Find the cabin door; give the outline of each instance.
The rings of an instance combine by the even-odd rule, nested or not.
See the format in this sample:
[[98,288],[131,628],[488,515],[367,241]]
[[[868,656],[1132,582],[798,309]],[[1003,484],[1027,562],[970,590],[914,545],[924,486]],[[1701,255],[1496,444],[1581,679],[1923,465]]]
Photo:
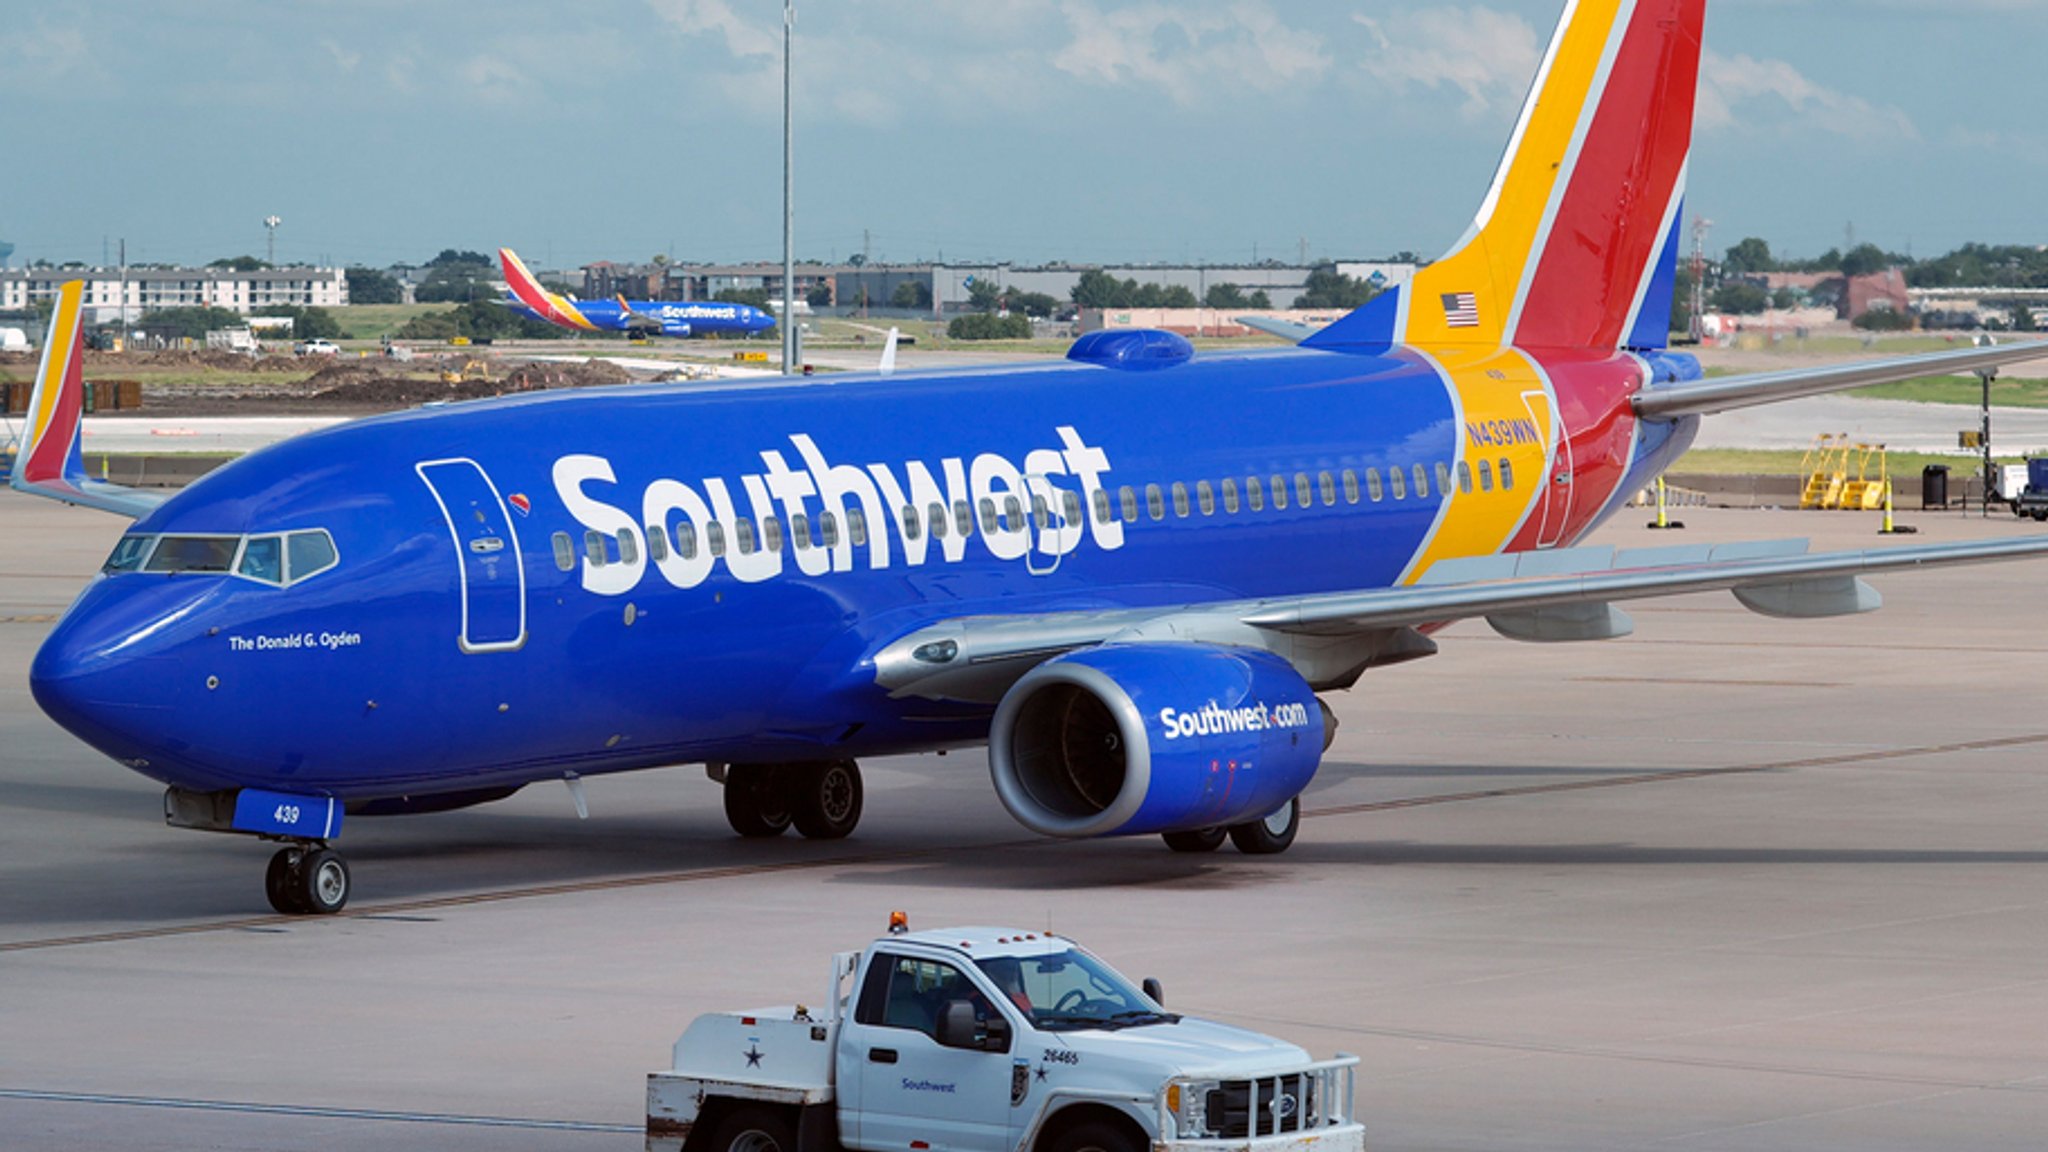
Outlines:
[[525,641],[525,583],[517,537],[505,503],[495,485],[476,462],[466,458],[422,462],[415,469],[436,498],[446,521],[459,566],[460,610],[457,635],[460,648],[465,654],[517,650]]

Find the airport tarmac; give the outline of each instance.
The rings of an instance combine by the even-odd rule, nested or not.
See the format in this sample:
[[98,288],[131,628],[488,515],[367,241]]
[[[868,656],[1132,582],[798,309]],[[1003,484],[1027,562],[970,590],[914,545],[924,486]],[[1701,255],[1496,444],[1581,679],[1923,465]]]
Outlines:
[[[1725,593],[1632,605],[1637,635],[1600,645],[1530,646],[1460,623],[1438,657],[1378,673],[1331,699],[1345,725],[1309,793],[1302,839],[1284,857],[1174,856],[1152,840],[1055,844],[1030,837],[1001,812],[979,752],[869,762],[866,821],[848,842],[741,842],[726,830],[715,787],[689,768],[587,781],[592,818],[580,823],[560,786],[462,813],[352,823],[344,840],[357,890],[347,913],[324,921],[269,916],[260,890],[265,845],[163,827],[157,786],[91,753],[39,715],[25,687],[33,650],[122,530],[120,520],[0,492],[0,1147],[11,1149],[637,1149],[645,1076],[696,1012],[816,998],[830,951],[861,946],[900,907],[919,925],[1003,922],[1070,933],[1132,974],[1162,977],[1171,1005],[1361,1057],[1358,1104],[1373,1150],[2038,1150],[2048,1129],[2048,605],[2038,562],[1877,577],[1888,608],[1859,619],[1788,623],[1747,614]],[[1879,537],[1874,514],[1683,510],[1684,532],[1652,534],[1630,510],[1594,540],[1625,545],[1811,535],[1819,548],[1857,548],[2037,532],[2008,516],[1901,513],[1919,537]]]

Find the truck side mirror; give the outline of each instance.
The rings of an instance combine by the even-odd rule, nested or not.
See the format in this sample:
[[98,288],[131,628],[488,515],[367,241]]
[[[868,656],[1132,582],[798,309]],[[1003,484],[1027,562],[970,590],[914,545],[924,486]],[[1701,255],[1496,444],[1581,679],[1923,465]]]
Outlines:
[[1157,978],[1147,977],[1142,980],[1141,988],[1145,995],[1161,1008],[1166,1006],[1163,990],[1163,986]]
[[977,1020],[973,1004],[969,1000],[957,999],[944,1003],[938,1022],[936,1040],[942,1047],[1002,1052],[1009,1050],[1009,1024],[999,1015],[991,1015],[987,1022]]

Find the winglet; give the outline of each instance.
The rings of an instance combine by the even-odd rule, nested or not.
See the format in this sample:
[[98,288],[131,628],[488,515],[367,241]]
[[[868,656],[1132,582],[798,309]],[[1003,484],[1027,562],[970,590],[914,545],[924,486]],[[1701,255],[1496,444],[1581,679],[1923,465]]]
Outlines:
[[520,302],[542,319],[562,327],[590,330],[598,329],[573,303],[544,288],[511,248],[500,248],[499,253],[508,288]]
[[135,517],[142,516],[162,502],[164,497],[86,478],[81,447],[85,384],[83,377],[83,281],[70,281],[60,287],[30,404],[26,426],[9,481],[11,486],[22,492]]
[[897,327],[892,326],[889,330],[878,368],[878,374],[884,376],[892,375],[895,370],[900,333]]

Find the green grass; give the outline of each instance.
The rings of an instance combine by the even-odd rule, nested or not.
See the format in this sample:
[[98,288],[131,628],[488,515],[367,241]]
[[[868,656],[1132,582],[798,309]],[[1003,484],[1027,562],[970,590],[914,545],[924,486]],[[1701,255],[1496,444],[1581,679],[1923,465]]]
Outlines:
[[[1855,390],[1849,394],[1867,397],[1981,407],[1983,394],[1981,382],[1976,377],[1930,376],[1877,385]],[[2001,377],[1993,382],[1990,399],[1994,406],[2038,408],[2048,408],[2048,380]]]
[[[1715,475],[1801,475],[1805,453],[1791,450],[1719,449],[1695,449],[1682,457],[1668,470],[1672,473],[1699,473]],[[1975,475],[1981,463],[1980,455],[1893,452],[1887,458],[1888,471],[1894,477],[1917,476],[1927,465],[1947,465],[1954,475]],[[1994,463],[2011,464],[2022,462],[2016,457],[1994,456]],[[1878,460],[1874,455],[1868,466],[1873,477],[1878,467]],[[1850,471],[1855,473],[1855,462],[1852,457]]]
[[342,328],[342,340],[379,340],[393,335],[409,321],[416,317],[450,310],[457,306],[452,304],[437,304],[353,305],[328,310]]

